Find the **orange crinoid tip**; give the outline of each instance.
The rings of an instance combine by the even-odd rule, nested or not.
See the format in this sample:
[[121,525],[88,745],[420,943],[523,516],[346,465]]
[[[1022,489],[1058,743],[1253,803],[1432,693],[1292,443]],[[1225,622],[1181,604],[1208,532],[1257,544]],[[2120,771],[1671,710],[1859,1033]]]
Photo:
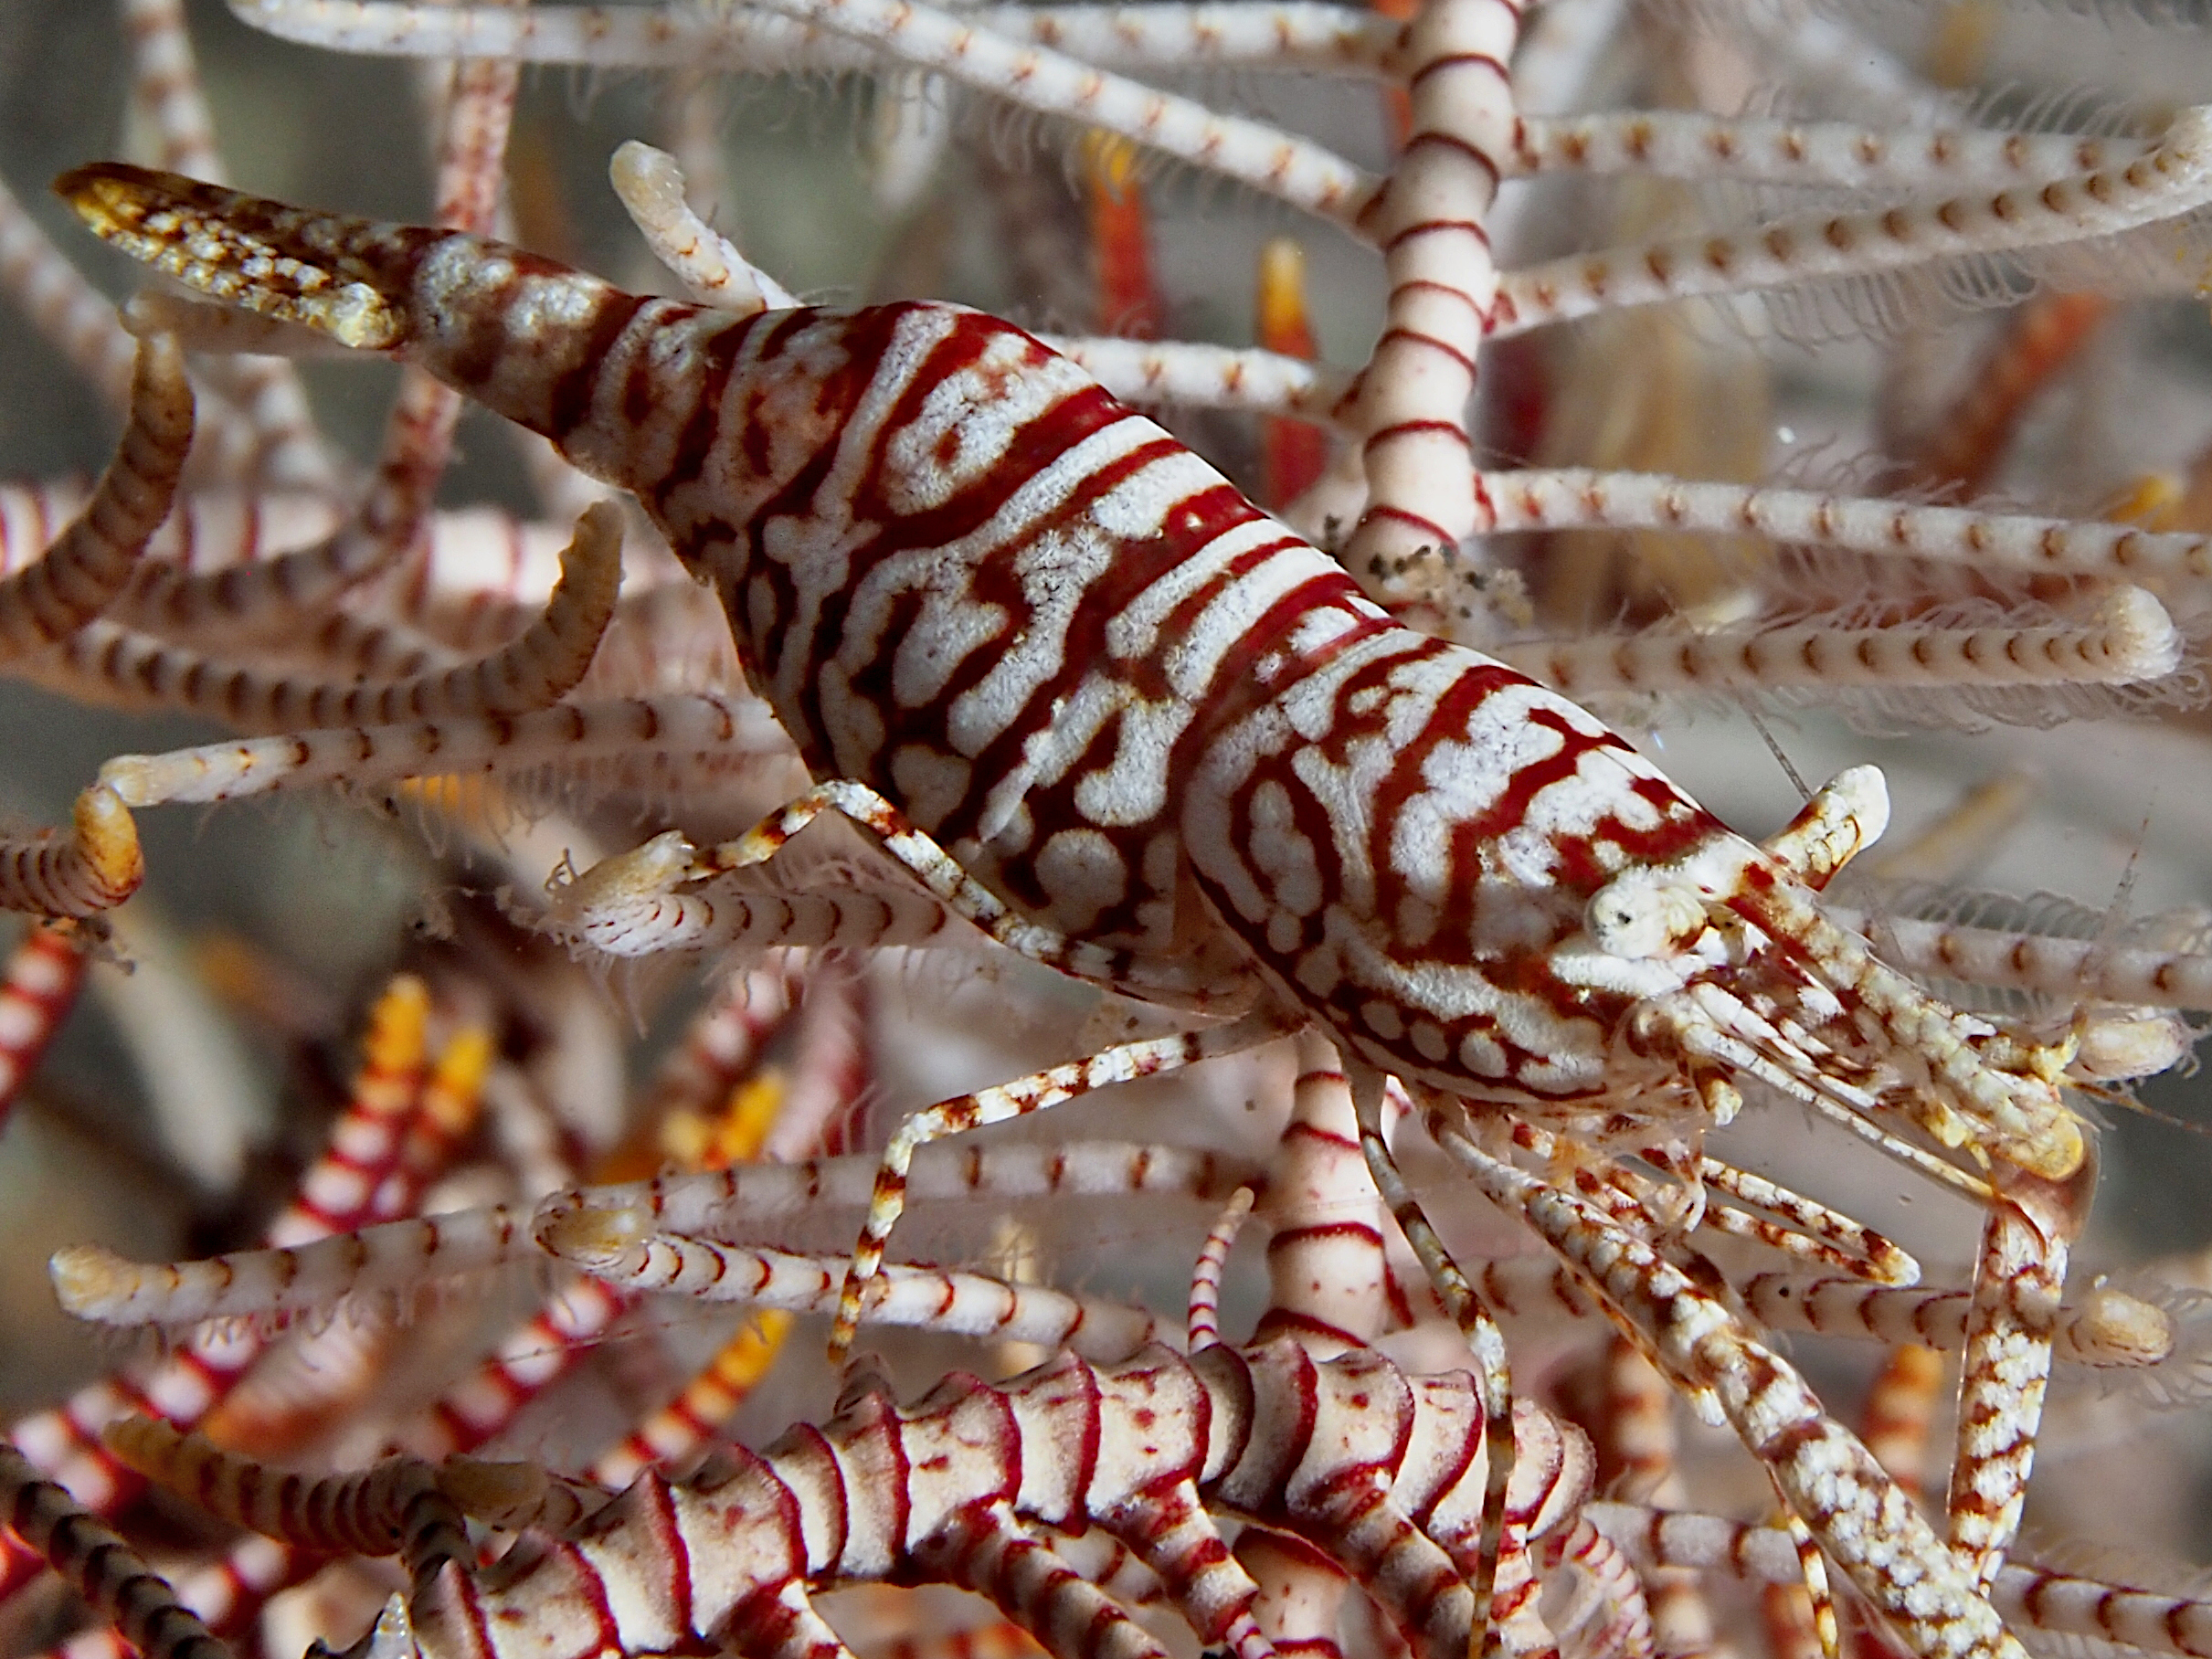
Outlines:
[[79,793],[72,810],[73,837],[87,871],[106,902],[102,908],[123,902],[144,881],[145,866],[134,820],[119,797],[105,786],[96,785]]

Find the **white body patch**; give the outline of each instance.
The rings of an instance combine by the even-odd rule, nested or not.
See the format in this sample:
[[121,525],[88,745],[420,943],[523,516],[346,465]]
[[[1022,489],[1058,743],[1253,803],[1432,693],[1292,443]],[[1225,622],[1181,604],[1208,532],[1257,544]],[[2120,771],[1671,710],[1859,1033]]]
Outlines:
[[931,387],[915,417],[892,432],[884,448],[883,494],[887,508],[902,515],[930,511],[990,478],[1022,430],[1057,404],[1092,384],[1074,365],[1056,357],[1031,367],[1021,366],[1035,348],[1020,334],[996,335],[975,363],[943,378]]

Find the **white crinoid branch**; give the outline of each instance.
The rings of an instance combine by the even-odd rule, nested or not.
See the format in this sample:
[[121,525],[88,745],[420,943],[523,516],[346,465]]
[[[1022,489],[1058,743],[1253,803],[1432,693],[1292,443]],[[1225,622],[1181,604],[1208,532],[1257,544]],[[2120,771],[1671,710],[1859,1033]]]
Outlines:
[[[740,1165],[713,1173],[665,1177],[625,1186],[571,1189],[547,1196],[534,1217],[500,1207],[385,1223],[337,1239],[284,1249],[238,1252],[201,1262],[141,1266],[92,1245],[58,1252],[52,1269],[58,1296],[73,1316],[108,1325],[177,1326],[235,1317],[327,1313],[348,1302],[409,1296],[436,1283],[538,1259],[535,1227],[577,1210],[637,1217],[637,1231],[736,1243],[798,1213],[826,1208],[864,1210],[876,1175],[873,1154],[775,1165]],[[1250,1164],[1225,1155],[1170,1146],[1075,1141],[1049,1147],[1002,1146],[979,1154],[925,1153],[913,1167],[911,1190],[922,1199],[1006,1204],[1036,1199],[1179,1195],[1214,1203],[1256,1175]]]

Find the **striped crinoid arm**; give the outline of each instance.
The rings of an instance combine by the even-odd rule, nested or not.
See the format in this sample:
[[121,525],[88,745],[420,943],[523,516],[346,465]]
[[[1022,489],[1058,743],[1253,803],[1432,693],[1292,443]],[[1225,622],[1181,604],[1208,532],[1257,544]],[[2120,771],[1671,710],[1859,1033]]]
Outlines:
[[[836,1313],[845,1275],[845,1253],[804,1254],[620,1227],[628,1212],[587,1209],[556,1213],[541,1220],[536,1236],[546,1252],[625,1294],[665,1294],[802,1315]],[[966,1337],[1032,1343],[1093,1357],[1121,1358],[1156,1339],[1159,1327],[1152,1314],[1126,1303],[1005,1282],[986,1274],[894,1264],[884,1267],[881,1290],[864,1304],[860,1322],[866,1326],[910,1326]]]
[[640,1420],[619,1442],[602,1451],[590,1464],[590,1479],[609,1492],[622,1490],[650,1466],[674,1467],[692,1460],[703,1447],[726,1434],[726,1425],[774,1367],[790,1328],[790,1316],[772,1310],[756,1314],[672,1398]]
[[[909,1193],[918,1199],[939,1200],[970,1198],[986,1203],[1170,1195],[1217,1207],[1239,1186],[1257,1182],[1261,1171],[1248,1160],[1222,1152],[1165,1145],[1079,1140],[1047,1146],[1006,1143],[965,1148],[937,1147],[918,1152],[909,1174]],[[865,1208],[873,1189],[874,1163],[871,1156],[852,1155],[783,1166],[734,1165],[725,1170],[553,1194],[541,1207],[541,1215],[572,1208],[635,1209],[654,1231],[735,1241],[759,1222],[810,1206]]]
[[[2212,1649],[2212,1601],[2127,1582],[2013,1562],[1999,1569],[1992,1591],[1993,1603],[2012,1628],[2036,1637],[2080,1637],[2145,1653],[2170,1654],[2198,1659]],[[1586,1506],[1583,1516],[1619,1545],[1640,1569],[1688,1569],[1716,1578],[1781,1586],[1794,1585],[1800,1576],[1795,1546],[1787,1531],[1690,1511],[1667,1511],[1638,1504],[1602,1501]]]
[[1298,1067],[1289,1115],[1269,1170],[1268,1190],[1258,1210],[1270,1228],[1267,1247],[1269,1298],[1257,1332],[1262,1337],[1292,1336],[1318,1357],[1368,1344],[1381,1335],[1392,1310],[1387,1286],[1385,1218],[1361,1152],[1349,1083],[1332,1048],[1313,1032],[1297,1039]]
[[425,1547],[467,1559],[459,1512],[439,1494],[435,1468],[418,1459],[388,1459],[368,1473],[313,1482],[266,1479],[251,1463],[225,1456],[209,1442],[154,1420],[136,1417],[112,1423],[104,1435],[111,1449],[140,1474],[190,1491],[204,1508],[222,1519],[319,1553],[350,1552],[372,1556],[396,1555]]
[[[0,486],[0,574],[11,576],[30,566],[50,548],[61,531],[82,509],[88,493],[82,480],[64,480],[35,484],[18,483]],[[124,336],[130,350],[126,367],[136,363],[136,343]]]
[[[1863,1337],[1889,1344],[1955,1351],[1963,1345],[1972,1291],[1885,1287],[1845,1278],[1815,1278],[1780,1273],[1762,1273],[1744,1279],[1741,1288],[1749,1310],[1772,1330]],[[2175,1336],[2169,1315],[2153,1303],[2112,1285],[2098,1285],[2078,1302],[2059,1307],[2050,1330],[2054,1358],[2071,1364],[2096,1368],[2128,1368],[2161,1365],[2175,1354]]]
[[[90,498],[35,561],[26,562],[0,582],[0,655],[17,660],[66,639],[122,591],[155,531],[167,517],[194,435],[194,399],[175,340],[157,333],[140,342],[132,380],[130,420],[113,460]],[[113,792],[97,786],[78,797],[69,831],[34,839],[0,840],[0,906],[50,917],[87,917],[113,907],[135,891],[143,876],[143,859],[128,809]]]
[[[303,1563],[321,1560],[257,1534],[243,1539],[219,1560],[206,1561],[172,1572],[178,1601],[226,1643],[238,1638],[270,1594],[293,1583]],[[97,1625],[79,1631],[54,1651],[58,1659],[138,1659],[138,1651],[114,1625]]]
[[180,1326],[246,1316],[284,1317],[340,1308],[350,1300],[405,1299],[425,1288],[536,1258],[526,1210],[490,1206],[426,1219],[392,1221],[298,1245],[240,1251],[194,1262],[152,1264],[134,1263],[96,1245],[71,1246],[57,1252],[50,1265],[58,1298],[68,1312],[96,1322],[126,1326]]
[[97,785],[81,792],[74,804],[69,830],[33,837],[0,839],[0,909],[22,911],[50,918],[85,918],[115,907],[135,892],[144,877],[143,857],[129,810],[113,790]]
[[[293,1246],[361,1225],[401,1163],[409,1117],[417,1108],[425,1079],[428,992],[420,981],[402,976],[375,1008],[353,1096],[323,1157],[305,1170],[293,1199],[267,1228],[273,1245]],[[152,1367],[123,1370],[79,1390],[60,1407],[25,1414],[11,1426],[11,1440],[38,1466],[61,1480],[95,1513],[115,1517],[142,1488],[134,1474],[111,1457],[98,1437],[106,1423],[136,1411],[188,1425],[199,1422],[228,1396],[268,1345],[260,1332],[235,1328],[199,1333]],[[36,1559],[13,1548],[0,1556],[0,1599],[22,1588],[35,1569]]]
[[603,502],[587,509],[562,558],[562,574],[538,619],[512,642],[477,660],[379,683],[264,670],[248,661],[220,660],[102,621],[79,629],[34,675],[90,701],[206,713],[249,732],[388,725],[403,720],[453,721],[526,713],[556,703],[586,673],[614,610],[620,577],[621,526],[618,512]]
[[[1630,1339],[1615,1334],[1593,1367],[1596,1397],[1588,1415],[1600,1482],[1646,1504],[1678,1507],[1686,1496],[1672,1391],[1665,1379]],[[1669,1654],[1708,1651],[1716,1640],[1714,1613],[1700,1576],[1688,1569],[1645,1566],[1639,1576],[1651,1631],[1643,1640]],[[1577,1525],[1596,1531],[1586,1512]],[[1615,1642],[1627,1646],[1626,1633]]]
[[[1481,1419],[1466,1378],[1411,1378],[1371,1352],[1317,1362],[1283,1341],[1244,1349],[1217,1346],[1187,1360],[1158,1349],[1108,1368],[1067,1356],[998,1389],[956,1376],[915,1408],[894,1407],[879,1379],[857,1379],[833,1419],[799,1430],[759,1455],[734,1447],[672,1485],[650,1470],[605,1506],[534,1472],[458,1462],[440,1474],[409,1460],[323,1482],[279,1481],[253,1463],[145,1424],[119,1430],[118,1445],[151,1474],[203,1495],[229,1517],[303,1544],[344,1536],[357,1548],[398,1551],[409,1514],[472,1513],[498,1526],[576,1519],[487,1576],[419,1574],[409,1609],[413,1640],[429,1659],[466,1650],[453,1643],[569,1643],[579,1611],[598,1608],[591,1626],[622,1652],[664,1651],[692,1636],[779,1653],[827,1632],[809,1601],[809,1580],[938,1581],[975,1588],[1058,1655],[1096,1654],[1101,1630],[1133,1653],[1157,1652],[1106,1593],[1056,1556],[1052,1536],[1094,1528],[1112,1537],[1159,1574],[1170,1601],[1200,1634],[1262,1655],[1272,1650],[1249,1614],[1256,1588],[1230,1561],[1206,1511],[1216,1501],[1293,1536],[1364,1583],[1420,1654],[1462,1652],[1472,1600],[1458,1580],[1479,1512]],[[1556,1449],[1520,1460],[1537,1485],[1515,1494],[1532,1537],[1551,1540],[1586,1493],[1587,1464],[1563,1432],[1531,1413],[1519,1427],[1525,1440]],[[1328,1478],[1333,1470],[1355,1479],[1356,1496]],[[1378,1409],[1395,1432],[1371,1433]]]
[[1932,506],[1809,491],[1690,482],[1659,475],[1530,470],[1484,473],[1482,481],[1500,529],[1625,528],[1688,530],[1717,534],[1754,534],[1783,542],[2026,576],[2046,574],[2102,577],[2116,582],[2150,578],[2190,586],[2212,577],[2212,540],[2189,533],[2150,533],[2131,525]]
[[[810,988],[799,1023],[833,1023],[842,985],[833,968],[791,957],[737,975],[685,1031],[683,1042],[648,1089],[641,1119],[682,1168],[704,1173],[750,1163],[786,1148],[811,1150],[825,1141],[825,1125],[839,1120],[815,1098],[818,1084],[840,1104],[864,1084],[864,1069],[820,1043],[798,1045],[790,1074],[761,1065],[762,1050],[792,1019],[791,1002],[802,985]],[[636,1305],[641,1286],[613,1273],[581,1279],[566,1274],[535,1313],[508,1331],[494,1352],[394,1438],[402,1448],[429,1458],[472,1451],[506,1431],[522,1412],[588,1358],[591,1347]],[[778,1344],[753,1329],[736,1347],[764,1371]],[[619,1147],[612,1157],[618,1166],[633,1161],[635,1152]]]
[[573,702],[515,715],[478,715],[375,726],[297,731],[265,740],[210,745],[164,754],[115,756],[103,766],[103,785],[131,806],[217,801],[271,792],[333,785],[359,790],[379,789],[412,777],[477,774],[516,776],[587,767],[648,750],[680,758],[727,760],[733,764],[764,766],[790,756],[790,744],[758,701],[730,694],[677,694],[655,697]]
[[[856,1033],[845,1033],[838,1016],[855,990],[831,964],[810,963],[795,955],[736,976],[693,1022],[647,1092],[643,1119],[683,1167],[710,1171],[821,1144],[865,1081]],[[596,1344],[636,1306],[642,1286],[611,1276],[567,1279],[471,1374],[462,1378],[394,1437],[398,1447],[421,1456],[443,1457],[474,1449],[508,1431],[522,1412],[586,1362]],[[773,1365],[791,1319],[783,1312],[760,1312],[682,1392],[595,1462],[594,1474],[620,1485],[649,1463],[685,1454],[709,1437]],[[792,1018],[791,1003],[802,985],[810,988],[800,1026],[829,1027],[851,1043],[810,1040],[803,1030],[788,1073],[760,1065],[762,1050]],[[545,1500],[571,1494],[570,1485],[556,1482]],[[545,1529],[555,1523],[541,1513],[528,1524]],[[609,1492],[575,1506],[579,1516]],[[519,1528],[524,1521],[507,1517],[498,1524]]]
[[8,1529],[24,1548],[44,1559],[102,1616],[110,1620],[143,1659],[227,1659],[230,1650],[210,1634],[200,1620],[179,1602],[174,1590],[108,1526],[74,1501],[64,1488],[48,1479],[13,1445],[0,1441],[0,1502]]
[[2167,1009],[2201,1011],[2212,1007],[2212,955],[2197,949],[2165,948],[2124,938],[2071,937],[2047,932],[1864,912],[1856,919],[1879,934],[1886,956],[1910,971],[1992,988],[2029,992],[2071,1006],[2106,1005],[2115,1011]]
[[1907,1495],[1918,1502],[1924,1501],[1924,1470],[1942,1392],[1944,1367],[1937,1351],[1913,1343],[1892,1347],[1868,1389],[1860,1433],[1866,1446]]
[[101,611],[129,583],[152,537],[169,513],[194,436],[194,400],[178,344],[171,335],[153,333],[141,340],[132,375],[129,421],[114,458],[85,505],[36,562],[0,580],[0,660],[14,661],[66,638]]
[[1641,693],[1834,694],[1861,689],[1907,692],[1922,688],[1984,692],[2007,688],[2134,685],[2164,680],[2182,665],[2186,643],[2164,606],[2145,588],[2118,585],[2100,597],[2091,614],[2037,626],[2027,622],[1953,626],[1909,621],[1857,628],[1831,624],[1761,624],[1734,628],[1656,628],[1625,636],[1511,643],[1497,649],[1500,659],[1572,696],[1590,699]]
[[[1128,79],[1113,70],[1118,64],[1210,60],[1226,65],[1259,58],[1294,69],[1372,66],[1389,33],[1343,7],[1290,5],[1242,13],[1225,7],[1170,7],[1150,22],[1141,16],[1006,7],[957,16],[928,6],[891,7],[865,0],[790,3],[702,20],[690,49],[716,36],[756,68],[862,68],[891,58],[1042,113],[1119,134],[1138,145],[1186,160],[1326,217],[1349,219],[1375,184],[1373,176],[1320,145],[1268,124],[1218,112],[1203,103]],[[660,17],[625,19],[619,11],[550,7],[516,25],[502,24],[473,7],[463,26],[503,33],[498,48],[541,61],[612,64],[651,49],[661,64],[685,31]],[[415,29],[422,7],[355,10],[350,28],[343,7],[323,11],[341,25],[321,37],[357,50],[445,55],[445,47]],[[252,8],[249,20],[296,36],[314,31],[313,7],[276,0]],[[861,48],[851,55],[805,51],[824,38]],[[777,52],[778,37],[802,49],[795,58]]]
[[128,406],[136,343],[118,318],[114,305],[81,275],[10,189],[0,183],[0,288],[32,327],[50,343],[81,379],[119,412]]
[[[290,1248],[240,1252],[196,1262],[143,1265],[97,1246],[74,1246],[57,1253],[52,1270],[61,1305],[77,1317],[117,1326],[184,1326],[211,1320],[327,1312],[352,1299],[405,1298],[442,1283],[540,1259],[528,1212],[492,1205],[424,1219],[391,1221]],[[1255,1165],[1230,1155],[1165,1145],[1076,1141],[1050,1146],[1001,1145],[985,1148],[925,1150],[910,1172],[909,1193],[921,1201],[995,1204],[1039,1200],[1180,1198],[1216,1205],[1238,1186],[1259,1179]],[[865,1210],[875,1185],[877,1158],[863,1154],[780,1165],[734,1164],[728,1169],[558,1192],[541,1202],[538,1214],[547,1218],[570,1210],[635,1211],[653,1231],[731,1241],[814,1209]]]
[[2156,145],[2133,156],[2080,155],[2061,145],[2062,169],[1985,196],[1955,195],[1936,204],[1772,224],[1742,238],[1703,238],[1581,255],[1509,274],[1501,280],[1498,331],[1502,334],[1610,309],[1706,294],[1746,292],[1842,274],[1861,275],[1968,254],[1985,254],[2086,240],[2180,219],[2202,206],[2212,190],[2212,115],[2202,110],[2177,113]]
[[[422,605],[436,613],[425,619],[445,642],[458,649],[509,636],[542,606],[557,575],[557,553],[568,539],[568,529],[482,507],[437,513],[427,527]],[[259,492],[205,487],[177,492],[131,581],[102,613],[106,619],[154,633],[171,625],[159,603],[177,576],[207,576],[321,539],[336,524],[341,512],[330,498],[298,491]],[[44,553],[84,502],[80,485],[63,482],[0,485],[0,574],[13,575]],[[195,429],[195,445],[205,445],[206,432]]]
[[92,942],[83,930],[69,924],[36,923],[26,929],[0,967],[0,1129],[4,1126],[48,1047],[70,1014],[84,982]]
[[[647,1087],[646,1120],[655,1124],[662,1148],[669,1147],[672,1133],[688,1133],[722,1110],[735,1090],[760,1066],[764,1049],[785,1026],[811,977],[813,963],[802,954],[786,953],[729,972],[711,989],[704,1006],[685,1025],[678,1041],[656,1070]],[[727,1162],[746,1161],[734,1155]]]
[[1413,89],[1405,155],[1384,186],[1363,205],[1360,228],[1383,250],[1391,294],[1385,332],[1354,393],[1352,423],[1361,446],[1369,501],[1343,549],[1348,567],[1372,590],[1420,602],[1433,624],[1447,624],[1465,609],[1438,571],[1482,525],[1473,455],[1464,419],[1481,344],[1492,331],[1498,277],[1485,224],[1516,129],[1508,66],[1521,17],[1514,0],[1443,0],[1423,9],[1400,48]]
[[1122,400],[1137,406],[1167,405],[1184,408],[1241,410],[1334,423],[1340,419],[1351,380],[1346,374],[1276,350],[1042,333],[1037,336],[1058,353],[1079,365]]
[[[505,643],[539,615],[558,579],[561,552],[572,538],[573,525],[524,518],[490,507],[472,507],[433,514],[423,528],[420,565],[408,587],[420,631],[384,623],[419,649],[435,644],[457,651]],[[104,620],[151,634],[192,636],[194,624],[165,608],[181,578],[214,578],[323,539],[342,516],[330,498],[299,491],[249,492],[223,488],[177,492],[128,584],[101,614]],[[0,486],[0,574],[14,575],[55,544],[58,527],[74,516],[84,502],[80,487],[60,484]],[[321,639],[328,630],[377,626],[368,618],[340,611],[318,623],[314,654],[336,660],[340,647]],[[632,590],[665,586],[672,574],[665,568],[643,574]],[[363,662],[363,672],[377,678],[379,666]]]

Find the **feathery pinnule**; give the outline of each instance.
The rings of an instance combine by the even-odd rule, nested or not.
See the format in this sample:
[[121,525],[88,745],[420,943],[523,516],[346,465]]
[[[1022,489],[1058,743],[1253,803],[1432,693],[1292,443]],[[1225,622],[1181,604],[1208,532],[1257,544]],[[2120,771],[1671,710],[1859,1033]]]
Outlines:
[[1501,335],[1594,312],[1701,293],[1771,286],[1835,271],[1862,272],[1923,262],[1936,256],[2022,248],[2113,234],[2187,213],[2201,205],[2212,190],[2212,112],[2196,109],[2177,113],[2155,144],[2133,156],[2074,155],[2061,144],[2065,167],[2057,176],[2031,177],[1992,195],[1769,225],[1753,239],[1691,238],[1579,255],[1508,275],[1500,285],[1496,331]]
[[1569,694],[1590,698],[1625,692],[1914,687],[2126,684],[2162,678],[2176,671],[2185,653],[2182,634],[2154,594],[2122,585],[2105,593],[2093,614],[2041,627],[1899,625],[1850,629],[1824,624],[1686,630],[1652,629],[1631,637],[1519,643],[1498,648],[1498,658]]

